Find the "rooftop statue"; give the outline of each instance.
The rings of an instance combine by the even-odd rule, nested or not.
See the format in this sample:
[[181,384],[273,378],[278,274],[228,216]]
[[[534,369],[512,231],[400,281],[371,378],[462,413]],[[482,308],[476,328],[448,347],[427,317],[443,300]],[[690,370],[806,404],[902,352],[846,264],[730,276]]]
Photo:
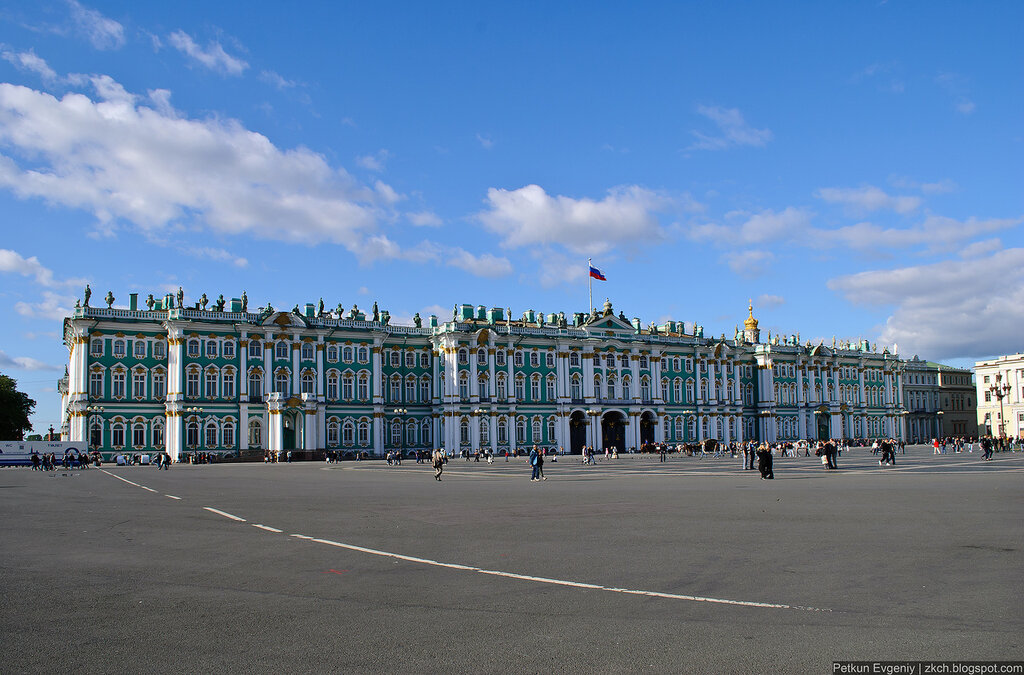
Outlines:
[[224,298],[223,294],[220,294],[216,303],[216,310],[223,313],[226,302]]
[[89,308],[89,303],[91,296],[92,292],[90,286],[87,284],[84,290],[84,306]]
[[108,292],[105,299],[108,309],[112,308],[112,305],[115,300],[115,298],[110,290]]
[[413,319],[414,326],[417,328],[421,328],[422,326],[422,320],[418,312],[414,314]]
[[155,300],[153,295],[149,294],[146,300],[146,303],[148,310],[152,311],[155,304]]

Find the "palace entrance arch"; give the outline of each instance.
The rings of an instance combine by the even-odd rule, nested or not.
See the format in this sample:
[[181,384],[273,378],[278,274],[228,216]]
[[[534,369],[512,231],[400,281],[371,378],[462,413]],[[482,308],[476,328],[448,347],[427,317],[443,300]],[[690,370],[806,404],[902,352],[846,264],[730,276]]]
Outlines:
[[572,413],[569,420],[570,436],[570,447],[569,449],[572,454],[582,454],[582,448],[587,444],[587,434],[588,426],[586,412],[578,410]]
[[596,450],[600,450],[607,448],[614,448],[621,452],[625,453],[625,435],[627,422],[625,417],[621,412],[612,410],[603,414],[601,419],[602,437],[603,447]]

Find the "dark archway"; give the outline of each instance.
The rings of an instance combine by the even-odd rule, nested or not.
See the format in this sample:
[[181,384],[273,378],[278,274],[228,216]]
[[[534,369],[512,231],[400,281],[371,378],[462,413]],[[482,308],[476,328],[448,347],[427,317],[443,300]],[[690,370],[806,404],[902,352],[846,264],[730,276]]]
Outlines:
[[290,413],[284,413],[282,422],[283,426],[282,450],[293,450],[297,449],[296,443],[297,435],[298,416]]
[[602,439],[603,447],[598,449],[615,448],[620,452],[625,453],[625,440],[626,420],[622,413],[617,411],[608,411],[602,417]]
[[817,432],[817,439],[823,441],[829,440],[831,436],[830,431],[829,416],[827,412],[820,410],[816,412]]
[[655,441],[655,435],[657,419],[654,413],[647,411],[642,414],[640,420],[640,440],[641,444],[653,444]]
[[587,437],[587,417],[585,412],[581,411],[576,411],[571,414],[569,422],[570,430],[570,447],[569,449],[572,454],[582,454],[582,448],[586,445]]

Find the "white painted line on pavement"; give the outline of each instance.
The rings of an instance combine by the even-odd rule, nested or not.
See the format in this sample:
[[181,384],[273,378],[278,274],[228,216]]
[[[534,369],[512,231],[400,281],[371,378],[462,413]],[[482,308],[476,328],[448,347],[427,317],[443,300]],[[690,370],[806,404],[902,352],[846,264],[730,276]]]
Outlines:
[[620,588],[582,582],[542,577],[486,569],[453,563],[449,563],[383,551],[330,540],[292,534],[291,536],[310,540],[314,542],[355,551],[422,564],[453,569],[540,583],[652,597],[739,606],[810,611],[831,612],[831,610],[802,606],[763,602],[734,600]]
[[252,526],[266,531],[277,533],[282,533],[283,531],[279,529],[267,526],[260,524],[252,524]]
[[106,470],[99,469],[104,473],[117,479],[137,487],[142,487],[142,486],[134,482],[121,477]]
[[141,488],[154,493],[158,492],[157,490],[150,488],[146,486],[140,485]]
[[230,519],[241,522],[246,522],[245,519],[223,511],[210,507],[202,507],[206,510]]
[[176,500],[181,500],[182,498],[180,497],[168,494],[165,494],[166,497]]

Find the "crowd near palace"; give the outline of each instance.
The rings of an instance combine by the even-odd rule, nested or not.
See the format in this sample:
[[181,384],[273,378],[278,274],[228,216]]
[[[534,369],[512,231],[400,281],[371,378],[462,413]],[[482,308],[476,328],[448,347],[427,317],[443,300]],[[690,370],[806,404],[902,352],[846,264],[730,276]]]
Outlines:
[[[690,443],[712,438],[723,442],[893,438],[914,442],[952,434],[952,397],[971,420],[977,404],[970,372],[882,351],[865,341],[801,342],[798,335],[762,337],[752,309],[731,338],[705,336],[703,326],[673,321],[649,326],[615,313],[610,302],[590,313],[544,314],[531,310],[514,319],[511,310],[458,304],[449,320],[414,317],[410,326],[393,325],[387,311],[307,304],[282,311],[267,305],[250,312],[247,297],[184,304],[184,292],[146,300],[142,308],[133,293],[127,308],[115,308],[111,292],[102,307],[91,306],[89,288],[63,326],[70,364],[59,385],[63,409],[62,439],[83,442],[102,453],[165,452],[176,461],[184,454],[208,452],[240,455],[291,450],[298,456],[314,456],[329,450],[378,456],[391,452],[488,449],[497,454],[538,446],[578,453],[583,446],[627,450],[651,443]],[[966,436],[977,435],[977,423],[956,430]]]

